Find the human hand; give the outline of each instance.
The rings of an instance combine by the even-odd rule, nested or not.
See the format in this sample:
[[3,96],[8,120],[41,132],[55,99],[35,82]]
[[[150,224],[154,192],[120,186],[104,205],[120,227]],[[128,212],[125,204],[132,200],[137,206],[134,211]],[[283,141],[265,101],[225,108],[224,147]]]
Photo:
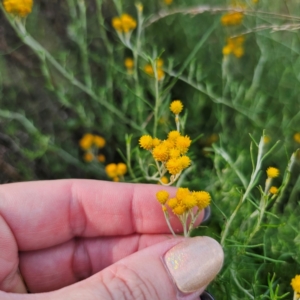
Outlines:
[[[199,299],[199,295],[220,270],[223,260],[223,252],[218,243],[207,237],[200,237],[189,239],[172,237],[169,233],[160,205],[155,201],[155,193],[162,188],[156,185],[116,183],[88,180],[58,180],[0,185],[0,300],[27,300],[41,299],[39,293],[43,292],[42,299],[47,300],[82,299],[86,300],[107,299],[158,299],[165,300],[178,298],[187,299]],[[176,231],[182,230],[178,221],[175,217],[171,222]],[[19,272],[18,267],[30,292],[35,294],[25,295],[26,288]],[[173,188],[169,188],[170,193],[174,192]]]

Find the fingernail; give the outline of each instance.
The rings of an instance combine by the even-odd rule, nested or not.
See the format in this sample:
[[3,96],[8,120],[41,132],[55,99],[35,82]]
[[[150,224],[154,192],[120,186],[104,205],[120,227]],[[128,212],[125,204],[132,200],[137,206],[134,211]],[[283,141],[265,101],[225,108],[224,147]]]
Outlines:
[[204,211],[204,216],[202,222],[202,223],[208,220],[209,219],[211,214],[211,210],[210,206],[209,206],[205,208]]
[[203,300],[214,300],[213,296],[207,292],[206,291],[204,292],[200,295],[200,299]]
[[172,248],[165,254],[164,261],[171,276],[179,291],[183,293],[190,293],[195,292],[207,286],[214,278],[220,270],[223,264],[223,260],[224,256],[223,251],[219,243],[210,237],[196,237],[192,238],[189,238],[178,244]]

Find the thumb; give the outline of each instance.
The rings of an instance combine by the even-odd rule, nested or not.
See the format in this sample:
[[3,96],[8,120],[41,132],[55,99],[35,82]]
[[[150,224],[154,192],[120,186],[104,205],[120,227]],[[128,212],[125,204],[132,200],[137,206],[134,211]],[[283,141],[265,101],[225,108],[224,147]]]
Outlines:
[[[214,240],[208,237],[197,237],[193,238],[174,238],[146,248],[131,255],[119,261],[107,268],[83,281],[57,291],[43,294],[43,299],[48,300],[79,300],[83,299],[88,300],[94,300],[103,299],[107,300],[124,299],[132,300],[149,299],[153,300],[178,299],[190,300],[195,299],[199,299],[200,295],[221,269],[223,262],[223,251],[220,245]],[[24,296],[16,295],[16,298],[8,298],[14,300],[25,300]],[[39,294],[30,296],[26,294],[28,300]]]
[[102,299],[109,300],[121,299],[132,300],[148,299],[155,300],[178,299],[191,300],[198,299],[200,295],[221,269],[223,262],[223,251],[220,245],[214,239],[207,237],[197,237],[193,238],[174,238],[146,248],[131,255],[121,260],[86,280],[57,292],[54,297],[49,299],[61,300],[70,299],[79,300],[83,299],[90,300]]

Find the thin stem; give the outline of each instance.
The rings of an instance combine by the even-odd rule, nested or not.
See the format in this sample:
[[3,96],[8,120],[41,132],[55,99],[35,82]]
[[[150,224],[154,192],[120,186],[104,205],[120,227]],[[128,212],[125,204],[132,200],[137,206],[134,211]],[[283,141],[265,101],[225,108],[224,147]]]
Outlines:
[[158,112],[160,104],[159,86],[158,76],[157,74],[156,63],[152,63],[155,77],[155,83],[154,81],[155,87],[155,100],[154,115],[154,119],[153,136],[155,137],[157,136],[157,132],[158,118]]
[[169,229],[173,235],[175,238],[176,236],[176,235],[170,223],[169,219],[169,215],[167,211],[164,211],[164,213],[167,225],[168,225]]

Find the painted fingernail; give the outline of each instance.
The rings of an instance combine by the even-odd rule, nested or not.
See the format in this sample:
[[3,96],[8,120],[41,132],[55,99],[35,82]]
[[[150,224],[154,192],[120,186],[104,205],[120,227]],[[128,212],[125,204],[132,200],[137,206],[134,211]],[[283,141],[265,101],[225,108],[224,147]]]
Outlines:
[[193,238],[189,238],[175,246],[166,253],[164,259],[167,267],[171,276],[179,291],[183,293],[192,293],[200,290],[209,284],[214,278],[220,270],[223,264],[224,255],[220,244],[210,237],[195,237]]
[[211,207],[209,206],[205,208],[204,211],[204,216],[202,222],[202,223],[206,221],[210,218],[211,212]]

